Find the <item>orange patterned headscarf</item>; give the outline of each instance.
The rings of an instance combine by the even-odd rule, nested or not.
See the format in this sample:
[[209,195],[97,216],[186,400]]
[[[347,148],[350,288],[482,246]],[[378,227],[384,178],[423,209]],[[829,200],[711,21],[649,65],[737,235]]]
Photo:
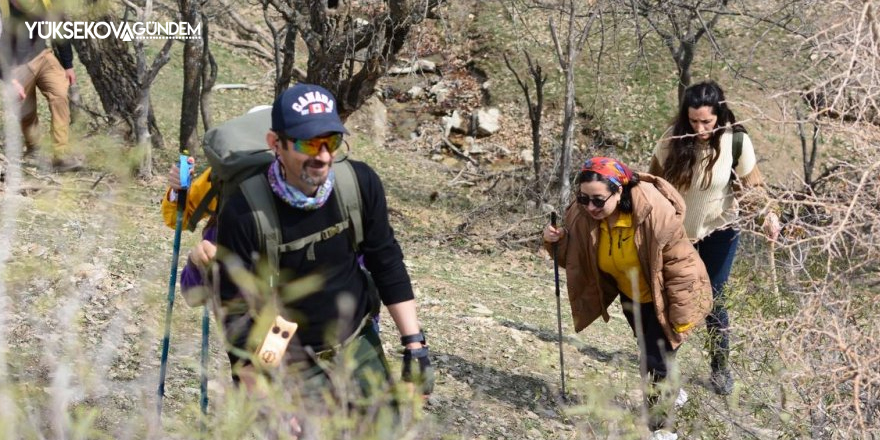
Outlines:
[[606,157],[595,157],[585,161],[581,169],[581,172],[591,171],[596,173],[620,187],[624,187],[632,180],[633,172],[625,165],[615,159]]

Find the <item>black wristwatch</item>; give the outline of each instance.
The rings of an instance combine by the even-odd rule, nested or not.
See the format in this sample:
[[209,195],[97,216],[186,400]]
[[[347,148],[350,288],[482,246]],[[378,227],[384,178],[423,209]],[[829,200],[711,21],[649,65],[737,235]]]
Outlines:
[[422,344],[426,344],[426,339],[424,333],[420,329],[419,333],[415,334],[402,336],[400,339],[403,346],[407,345],[414,342],[421,342]]

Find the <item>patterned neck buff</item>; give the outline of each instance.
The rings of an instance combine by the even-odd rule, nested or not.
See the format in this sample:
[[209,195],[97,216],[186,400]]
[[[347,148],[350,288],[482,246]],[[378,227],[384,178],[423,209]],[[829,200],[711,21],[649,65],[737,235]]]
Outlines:
[[602,176],[620,187],[624,187],[632,180],[633,172],[627,166],[612,158],[604,157],[594,157],[584,162],[580,172],[592,171]]
[[325,182],[319,187],[315,197],[309,197],[295,187],[287,183],[283,175],[280,159],[276,158],[267,173],[268,180],[273,192],[294,208],[306,210],[315,210],[321,208],[328,199],[332,192],[335,176],[334,171],[331,169]]

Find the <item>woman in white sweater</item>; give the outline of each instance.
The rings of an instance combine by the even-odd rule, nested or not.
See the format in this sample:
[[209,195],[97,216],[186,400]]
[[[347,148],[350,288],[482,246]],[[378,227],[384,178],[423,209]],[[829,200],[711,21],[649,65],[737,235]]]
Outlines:
[[[733,185],[738,181],[746,189],[763,187],[763,180],[757,166],[754,149],[744,127],[737,123],[734,115],[727,105],[722,88],[712,80],[688,86],[673,124],[656,147],[649,172],[666,179],[678,189],[686,203],[685,229],[704,262],[711,280],[715,306],[706,320],[710,335],[711,383],[717,394],[727,395],[733,391],[733,378],[728,365],[729,351],[729,319],[725,304],[724,290],[734,258],[739,238],[738,220],[739,208]],[[747,206],[764,211],[764,231],[772,241],[776,239],[780,229],[778,217],[768,203],[760,204],[753,199]]]

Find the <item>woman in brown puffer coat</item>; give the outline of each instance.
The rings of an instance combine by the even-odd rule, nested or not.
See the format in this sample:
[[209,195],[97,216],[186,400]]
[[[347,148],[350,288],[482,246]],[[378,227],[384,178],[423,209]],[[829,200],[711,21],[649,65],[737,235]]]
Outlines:
[[[664,380],[678,348],[696,326],[703,322],[712,307],[712,293],[706,269],[683,229],[684,204],[678,192],[665,180],[648,174],[636,174],[616,159],[597,157],[585,162],[578,176],[576,200],[567,207],[564,228],[545,227],[543,235],[545,247],[549,250],[556,244],[559,265],[566,268],[568,294],[576,331],[580,332],[600,316],[607,322],[609,318],[607,309],[619,295],[624,314],[639,343],[641,359],[641,373],[654,385]],[[649,423],[652,430],[663,428],[668,418],[653,411]],[[649,408],[656,406],[659,396],[652,386],[646,398]]]

